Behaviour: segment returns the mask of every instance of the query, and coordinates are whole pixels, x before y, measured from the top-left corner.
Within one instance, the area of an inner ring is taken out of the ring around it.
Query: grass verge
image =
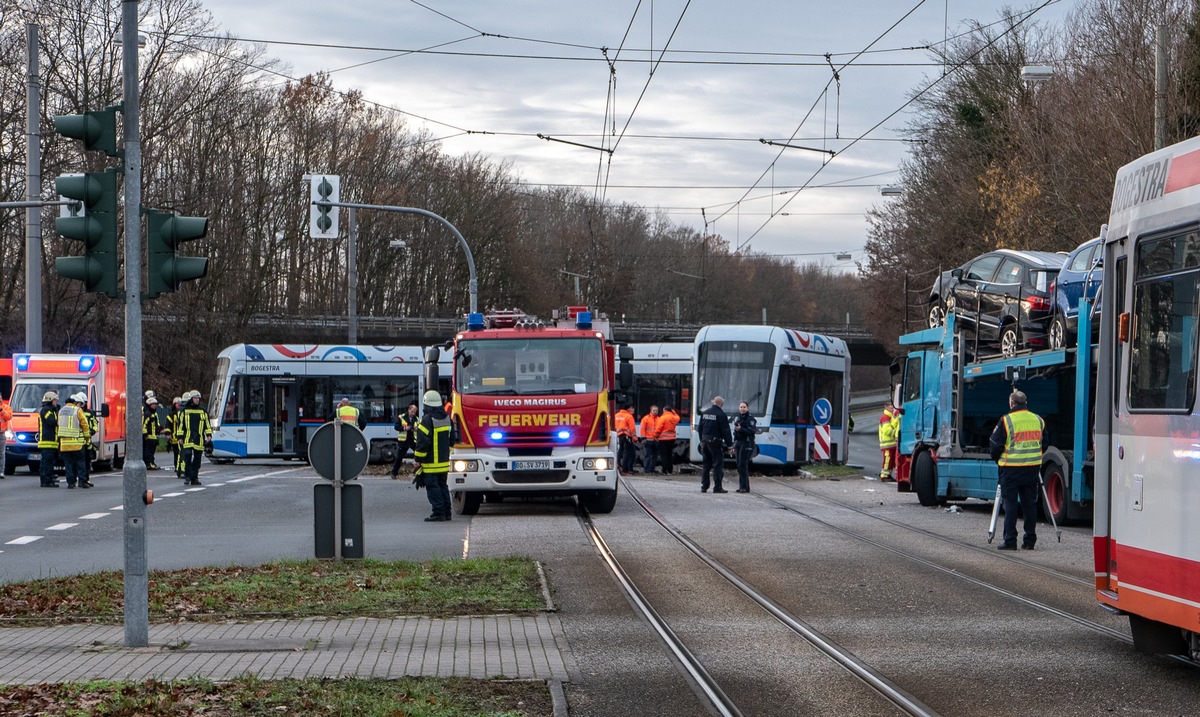
[[[862,476],[862,468],[852,468],[846,465],[809,464],[803,467],[803,472],[820,479],[837,478],[849,476]]]
[[[530,612],[545,608],[534,560],[512,557],[494,559],[436,560],[423,563],[371,560],[334,562],[310,560],[274,562],[255,567],[210,567],[171,571],[152,571],[149,576],[149,617],[151,622],[192,621],[202,622],[319,617],[393,617],[403,615],[446,617],[465,615]],[[124,591],[121,571],[106,572],[0,585],[0,624],[25,626],[74,623],[122,624]]]
[[[301,715],[316,717],[404,716],[413,717],[547,717],[554,712],[546,684],[535,681],[473,680],[452,678],[350,679],[294,679],[270,681],[244,677],[220,684],[200,678],[172,681],[63,683],[0,688],[0,714],[15,717],[53,716],[58,717],[245,717],[267,715]]]

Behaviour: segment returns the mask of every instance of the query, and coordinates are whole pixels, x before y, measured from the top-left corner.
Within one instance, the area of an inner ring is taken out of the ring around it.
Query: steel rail
[[[627,480],[622,483],[633,498],[645,512],[687,549],[779,621],[832,659],[902,711],[914,717],[941,717],[939,713],[894,683],[881,673],[871,667],[814,628],[785,610],[702,548],[685,534],[656,513]]]
[[[617,560],[582,505],[577,500],[577,513],[582,527],[599,552],[602,559],[613,575],[633,607],[650,625],[660,640],[667,648],[698,696],[708,704],[714,713],[723,717],[741,717],[742,713],[698,659],[647,601]]]

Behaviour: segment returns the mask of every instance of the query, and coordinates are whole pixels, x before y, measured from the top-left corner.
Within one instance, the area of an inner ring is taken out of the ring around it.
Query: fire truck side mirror
[[[631,391],[634,385],[634,378],[632,362],[634,357],[634,353],[632,347],[627,345],[618,346],[618,353],[620,365],[618,375],[618,388],[622,391]]]
[[[100,407],[100,416],[107,419],[110,415],[110,408],[108,403],[102,403]]]

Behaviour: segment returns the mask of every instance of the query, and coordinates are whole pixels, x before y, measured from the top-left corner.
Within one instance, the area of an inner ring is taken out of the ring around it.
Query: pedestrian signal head
[[[442,402],[440,394],[435,390],[428,390],[423,397],[423,404],[427,406],[434,407],[441,406]]]
[[[58,394],[54,391],[48,391],[43,394],[42,400],[44,402],[51,402],[58,399]]]

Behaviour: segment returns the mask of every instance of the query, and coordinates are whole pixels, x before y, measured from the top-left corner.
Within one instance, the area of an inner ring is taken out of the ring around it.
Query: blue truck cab
[[[908,353],[892,364],[895,405],[902,408],[896,477],[899,491],[913,491],[923,506],[973,498],[992,500],[996,494],[999,468],[989,455],[989,438],[998,421],[1008,412],[1008,396],[1015,388],[1026,392],[1030,409],[1045,420],[1049,445],[1043,457],[1042,473],[1047,492],[1042,510],[1060,522],[1090,519],[1092,492],[1092,384],[1095,372],[1092,347],[1086,340],[1075,348],[1029,351],[1011,357],[978,355],[971,339],[955,329],[956,318],[952,313],[942,326],[900,336],[900,345],[909,347]],[[1079,331],[1078,336],[1089,337],[1091,331]]]

